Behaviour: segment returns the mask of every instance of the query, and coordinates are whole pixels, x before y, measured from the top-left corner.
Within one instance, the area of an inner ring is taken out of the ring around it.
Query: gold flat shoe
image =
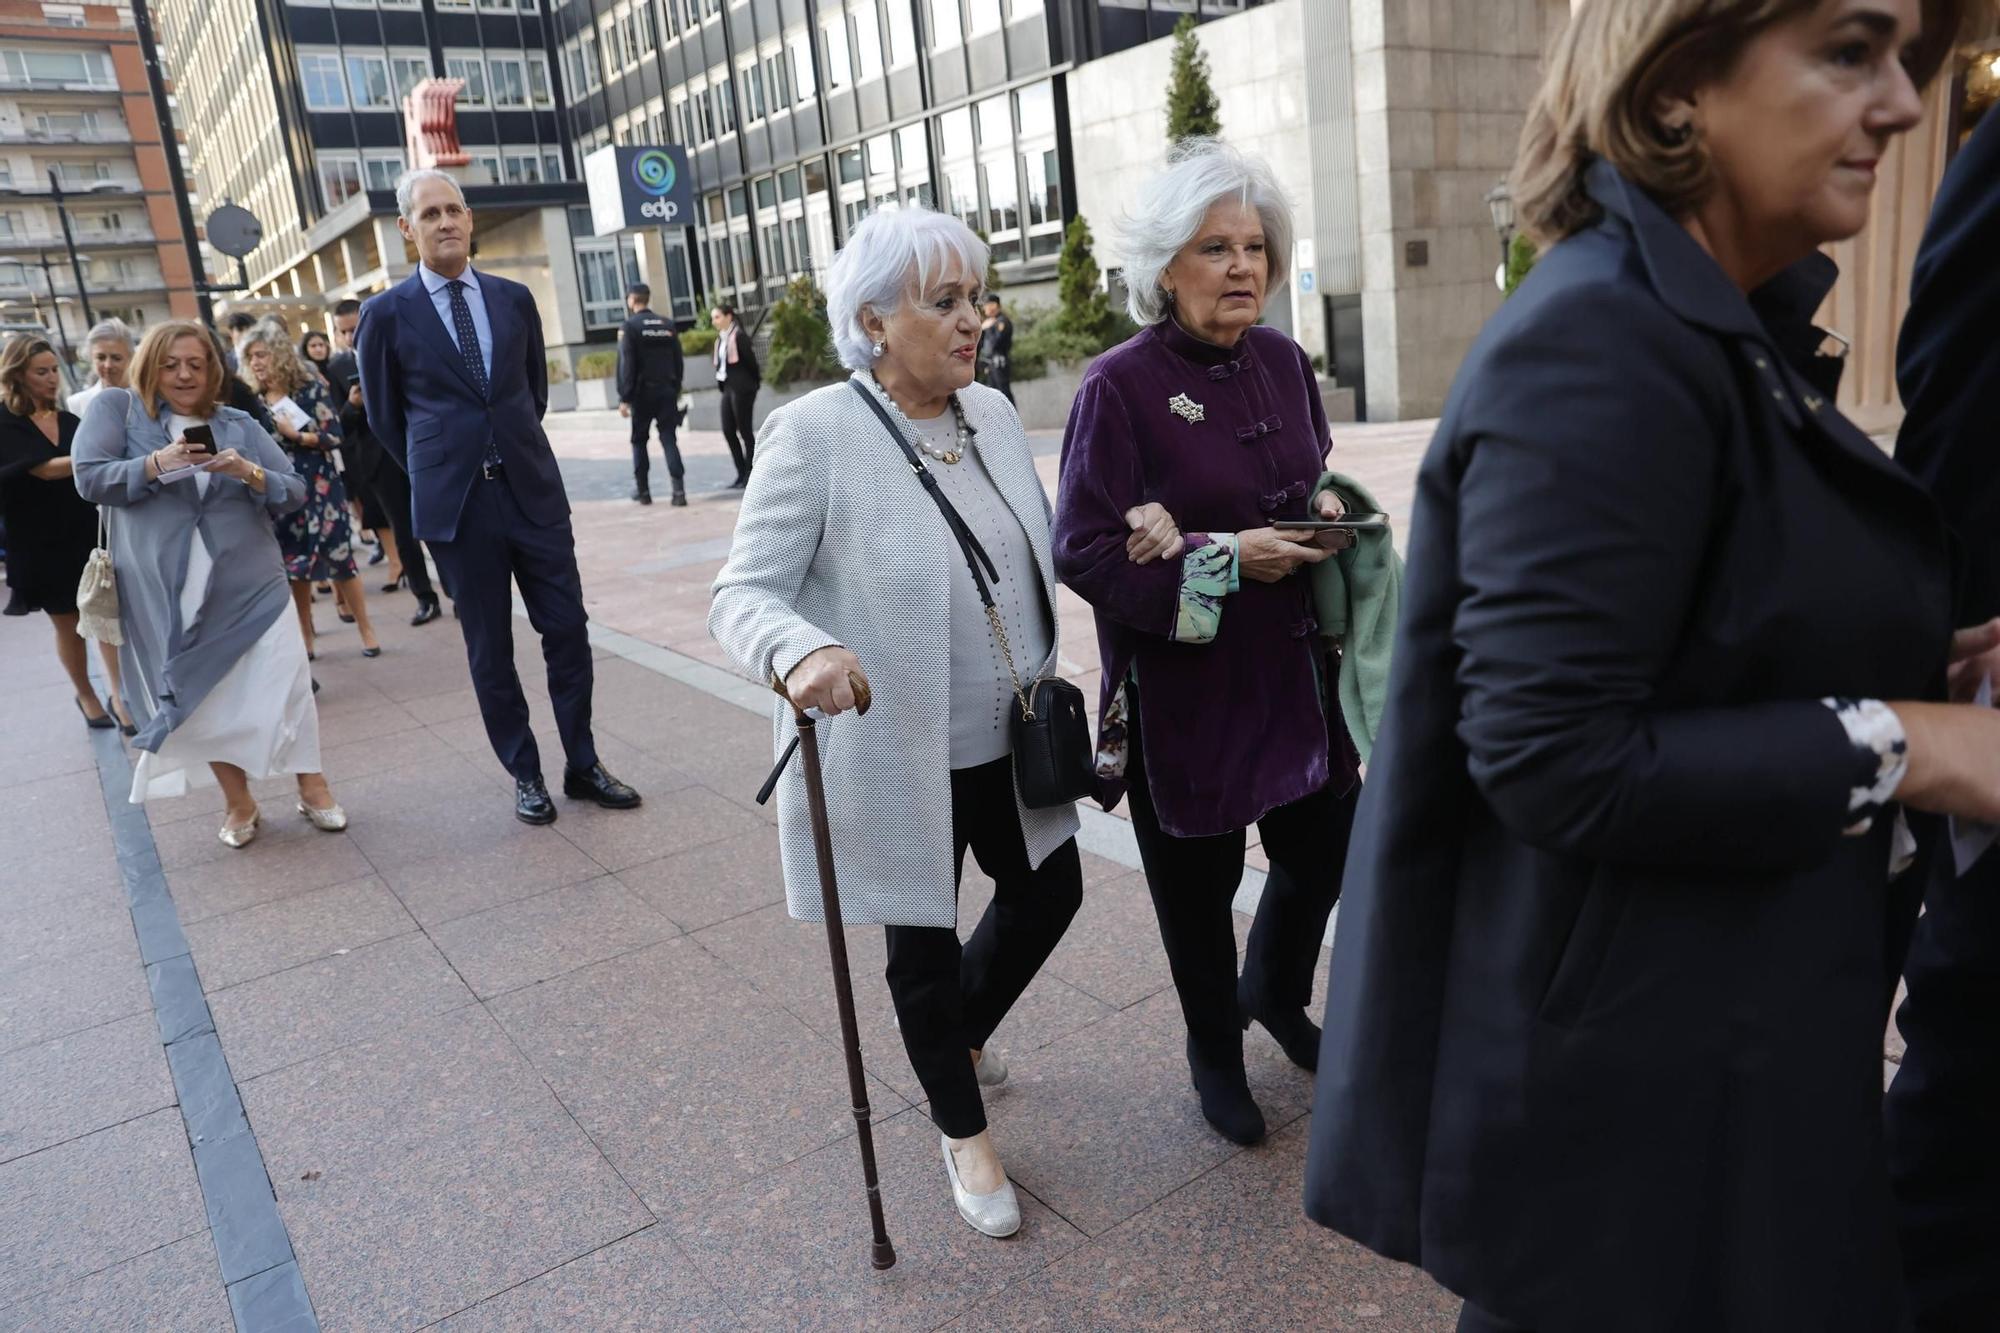
[[[225,826],[220,829],[218,835],[219,840],[232,849],[241,849],[247,846],[257,837],[262,812],[253,813],[251,821],[245,826]]]
[[[298,813],[305,817],[319,830],[330,832],[344,831],[348,825],[348,819],[342,807],[337,804],[322,810],[311,806],[301,797],[297,803]]]

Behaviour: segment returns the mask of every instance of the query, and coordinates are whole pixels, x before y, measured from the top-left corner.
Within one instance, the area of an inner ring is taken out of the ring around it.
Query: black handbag
[[[857,380],[849,383],[888,430],[958,540],[1013,685],[1018,707],[1009,714],[1009,732],[1017,787],[1024,806],[1037,809],[1066,805],[1090,795],[1096,787],[1084,695],[1075,685],[1054,675],[1022,684],[1003,622],[992,596],[989,581],[998,581],[998,569],[944,493],[922,458],[875,395]]]

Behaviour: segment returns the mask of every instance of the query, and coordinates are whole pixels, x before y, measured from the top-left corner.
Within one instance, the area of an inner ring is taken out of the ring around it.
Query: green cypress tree
[[[1002,283],[989,244],[988,260],[983,281],[985,294],[990,294],[1000,290]],[[974,232],[984,245],[990,242],[986,230],[981,229]]]
[[[1193,14],[1183,15],[1175,27],[1168,101],[1167,138],[1172,145],[1194,136],[1220,136],[1219,102],[1210,82],[1210,66],[1196,36],[1196,23]]]
[[[1059,319],[1064,331],[1082,336],[1102,337],[1110,330],[1111,314],[1107,298],[1101,287],[1101,271],[1094,255],[1092,234],[1086,220],[1079,214],[1071,222],[1066,230],[1058,265]]]

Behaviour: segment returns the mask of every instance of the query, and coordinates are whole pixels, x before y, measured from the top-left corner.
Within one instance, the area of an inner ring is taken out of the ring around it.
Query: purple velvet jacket
[[[1123,796],[1128,680],[1136,679],[1148,781],[1163,830],[1176,837],[1207,836],[1245,828],[1271,810],[1316,791],[1329,781],[1330,736],[1344,736],[1323,697],[1310,581],[1300,574],[1271,585],[1237,577],[1234,533],[1306,515],[1309,492],[1320,476],[1329,444],[1328,426],[1307,356],[1287,334],[1254,326],[1233,350],[1188,335],[1170,318],[1098,358],[1075,399],[1064,442],[1054,533],[1057,575],[1095,608],[1102,667],[1098,761],[1101,803],[1112,809]],[[1126,557],[1127,509],[1157,501],[1173,516],[1188,542],[1182,560],[1136,566]]]

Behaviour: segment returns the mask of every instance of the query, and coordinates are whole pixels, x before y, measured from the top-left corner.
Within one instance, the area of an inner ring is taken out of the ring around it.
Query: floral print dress
[[[288,578],[294,581],[343,580],[356,576],[347,494],[329,448],[311,449],[280,439],[295,469],[306,485],[306,500],[302,507],[275,520],[275,529],[283,554]],[[328,447],[340,443],[340,428],[325,385],[315,379],[290,393],[292,400],[317,423],[313,428]]]

